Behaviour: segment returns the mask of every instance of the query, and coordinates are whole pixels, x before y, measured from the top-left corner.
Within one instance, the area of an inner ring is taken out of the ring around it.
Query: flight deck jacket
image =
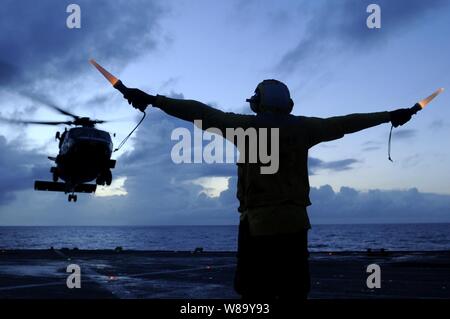
[[[202,130],[214,127],[220,130],[225,138],[225,128],[275,128],[279,128],[279,168],[275,174],[261,174],[260,168],[265,165],[258,163],[248,163],[238,164],[238,177],[237,196],[240,202],[239,211],[244,212],[248,209],[283,205],[285,204],[305,207],[311,204],[309,196],[310,188],[308,176],[308,150],[316,144],[341,138],[346,134],[352,133],[390,121],[390,112],[380,112],[348,115],[325,118],[310,117],[269,113],[263,113],[252,115],[224,112],[197,101],[170,98],[157,95],[155,106],[161,109],[168,114],[187,121],[202,120]]]

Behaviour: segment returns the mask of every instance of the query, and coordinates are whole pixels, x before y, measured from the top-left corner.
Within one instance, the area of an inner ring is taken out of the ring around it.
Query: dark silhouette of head
[[[250,105],[251,109],[256,113],[267,113],[290,114],[293,108],[294,103],[290,96],[290,93],[288,88],[285,84],[280,81],[273,79],[268,79],[259,83],[255,90],[255,94],[251,98],[246,100]]]

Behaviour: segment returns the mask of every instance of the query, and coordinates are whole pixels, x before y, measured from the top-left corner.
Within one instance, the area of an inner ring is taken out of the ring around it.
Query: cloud
[[[362,144],[362,151],[365,152],[373,151],[378,150],[381,148],[381,143],[377,141],[367,141],[363,143]]]
[[[416,136],[417,131],[413,129],[401,129],[403,130],[393,131],[393,137],[395,137],[397,139],[408,139],[412,138]]]
[[[0,85],[5,85],[9,83],[13,80],[14,80],[15,75],[18,73],[15,67],[14,67],[10,64],[0,60]]]
[[[28,151],[20,148],[20,141],[14,141],[8,144],[5,137],[0,135],[0,206],[9,203],[15,199],[15,192],[28,189],[33,189],[33,184],[35,179],[44,177],[50,173],[48,173],[51,162],[43,155],[41,155],[33,151]]]
[[[87,69],[87,60],[93,56],[103,62],[124,66],[133,58],[155,47],[158,39],[157,26],[165,10],[154,1],[145,1],[141,0],[127,1],[123,0],[115,1],[100,0],[94,1],[81,0],[76,2],[81,8],[81,29],[68,29],[66,25],[66,7],[70,2],[51,0],[43,0],[35,4],[18,1],[7,0],[2,2],[0,17],[0,84],[12,86],[16,89],[20,86],[46,81],[50,79],[55,82],[62,79],[73,79]]]
[[[126,179],[126,177],[116,177],[112,182],[110,186],[97,186],[96,193],[95,191],[95,196],[104,197],[120,196],[124,196],[128,194],[126,188],[125,190],[124,186]]]
[[[448,6],[448,1],[438,0],[429,2],[420,0],[398,0],[394,1],[382,0],[375,2],[381,7],[382,19],[382,29],[374,30],[367,29],[366,20],[369,15],[366,11],[367,6],[374,2],[370,0],[355,1],[349,0],[341,1],[315,1],[302,4],[301,11],[308,14],[301,19],[308,21],[305,28],[305,34],[293,48],[284,55],[278,65],[279,70],[287,72],[295,70],[300,66],[308,71],[316,65],[322,64],[330,54],[335,56],[340,53],[372,48],[381,42],[396,35],[399,31],[423,21],[429,12],[444,12],[443,7]]]
[[[169,91],[171,92],[167,95],[170,97],[176,99],[184,99],[184,94],[182,93],[178,93],[173,91]]]
[[[444,195],[420,192],[415,188],[404,190],[383,190],[375,189],[364,192],[348,187],[343,187],[336,193],[329,185],[325,185],[318,188],[311,188],[311,200],[313,204],[309,209],[311,220],[316,223],[371,223],[408,222],[412,223],[417,222],[450,222],[450,195]]]
[[[324,161],[317,158],[311,157],[309,157],[308,164],[310,172],[311,175],[315,175],[318,170],[325,169],[333,171],[341,171],[353,169],[352,165],[361,161],[354,159],[347,159],[332,161]]]
[[[361,148],[362,152],[366,152],[375,151],[385,147],[387,147],[387,145],[385,141],[382,142],[373,140],[369,140],[361,144]]]
[[[180,77],[171,77],[165,81],[159,86],[158,91],[160,91],[160,92],[167,89],[171,89],[176,85],[177,85],[180,79]]]
[[[369,146],[362,149],[365,152],[378,150],[382,147],[378,146]]]
[[[230,178],[231,177],[217,177],[213,176],[215,177],[202,177],[189,182],[195,185],[199,185],[204,189],[200,192],[206,194],[208,197],[213,198],[219,197],[222,192],[227,190],[229,188],[229,184],[228,182]]]
[[[440,119],[435,119],[437,120],[433,120],[429,125],[429,128],[433,130],[439,130],[443,128],[448,126],[447,124],[444,120]]]

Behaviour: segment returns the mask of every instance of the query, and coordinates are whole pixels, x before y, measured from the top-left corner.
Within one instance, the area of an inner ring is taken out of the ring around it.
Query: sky
[[[391,110],[411,106],[440,87],[449,88],[404,126],[394,129],[392,145],[393,164],[387,157],[387,144],[390,126],[386,124],[319,145],[310,150],[309,158],[312,206],[308,208],[312,223],[387,223],[450,222],[450,60],[450,41],[450,2],[443,0],[422,1],[418,0],[266,1],[247,0],[217,1],[66,1],[44,0],[34,3],[7,0],[2,3],[0,20],[0,116],[13,119],[68,120],[34,100],[30,96],[50,101],[77,114],[99,119],[125,119],[98,127],[116,135],[113,140],[117,146],[141,118],[87,61],[93,57],[130,87],[138,87],[151,93],[198,100],[223,110],[240,113],[251,113],[246,101],[261,80],[271,78],[279,79],[288,85],[295,104],[293,114],[320,117]],[[51,163],[46,157],[56,155],[58,150],[54,137],[55,127],[0,124],[0,225],[139,225],[238,224],[235,164],[174,164],[170,156],[172,147],[171,132],[178,127],[192,128],[191,124],[170,117],[158,109],[150,109],[146,119],[126,145],[112,156],[117,162],[112,187],[97,190],[95,195],[79,194],[77,203],[68,203],[65,194],[33,191],[34,179],[49,180]],[[381,9],[381,29],[370,29],[366,27],[367,5],[377,3]],[[81,29],[68,29],[66,8],[72,2],[81,7]]]

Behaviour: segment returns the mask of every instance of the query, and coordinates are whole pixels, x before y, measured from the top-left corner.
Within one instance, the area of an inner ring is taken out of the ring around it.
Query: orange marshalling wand
[[[426,107],[435,97],[444,91],[444,88],[440,88],[437,90],[432,94],[426,98],[415,104],[411,109],[413,110],[414,114]]]
[[[127,87],[123,85],[123,83],[100,65],[93,59],[92,59],[88,61],[90,62],[113,86],[113,87],[120,91],[123,94],[125,94]]]

